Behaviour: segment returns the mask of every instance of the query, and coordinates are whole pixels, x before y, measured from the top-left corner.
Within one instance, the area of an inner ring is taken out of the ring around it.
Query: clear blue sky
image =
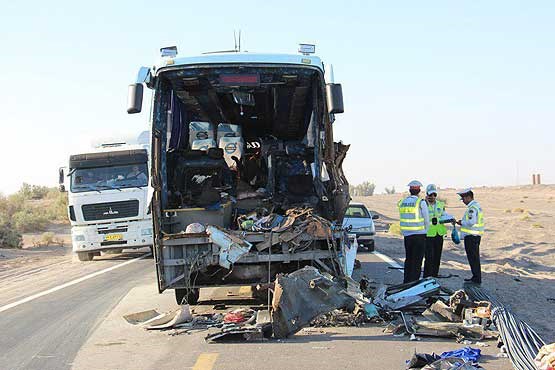
[[[41,2],[37,1],[3,2],[0,14],[0,68],[1,136],[0,155],[4,175],[0,180],[0,192],[14,192],[22,182],[55,185],[58,167],[65,164],[70,153],[85,149],[96,137],[117,136],[147,129],[147,116],[125,114],[127,88],[141,65],[150,65],[157,57],[160,46],[177,45],[181,55],[233,48],[233,29],[242,29],[244,50],[263,52],[296,52],[298,42],[317,43],[317,54],[327,63],[333,63],[336,81],[343,83],[346,112],[336,121],[336,138],[353,145],[344,167],[351,183],[374,180],[380,190],[393,184],[399,189],[413,178],[448,186],[529,184],[532,173],[541,172],[544,182],[555,183],[555,47],[555,1],[433,1],[361,2],[293,1],[259,2],[251,1],[83,2],[71,1]]]

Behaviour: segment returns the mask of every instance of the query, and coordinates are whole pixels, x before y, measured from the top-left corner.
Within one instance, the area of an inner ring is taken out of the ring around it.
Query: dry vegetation
[[[0,194],[0,247],[5,248],[20,248],[22,241],[22,234],[32,232],[34,233],[46,231],[49,225],[55,222],[67,222],[67,193],[60,193],[55,187],[50,187],[31,185],[24,183],[18,192],[10,195],[6,196]],[[44,233],[36,244],[43,245],[46,243],[56,243],[57,241],[52,233]]]

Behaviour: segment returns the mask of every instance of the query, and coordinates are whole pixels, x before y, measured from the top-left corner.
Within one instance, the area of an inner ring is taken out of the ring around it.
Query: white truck
[[[151,113],[152,166],[154,250],[159,292],[174,288],[177,302],[196,302],[201,287],[269,283],[277,273],[294,271],[305,266],[315,265],[326,271],[341,270],[341,256],[346,234],[342,228],[342,219],[349,202],[348,184],[340,167],[349,147],[332,140],[334,115],[343,112],[342,89],[331,77],[326,80],[323,62],[313,54],[314,45],[300,45],[299,54],[262,54],[243,52],[213,53],[189,57],[177,57],[177,47],[161,48],[161,60],[152,67],[141,67],[136,83],[129,86],[128,114],[141,112],[144,85],[153,90]]]
[[[59,183],[60,191],[68,191],[68,216],[70,220],[73,250],[81,261],[90,261],[101,253],[109,250],[119,252],[125,249],[148,247],[152,248],[152,219],[150,207],[151,190],[148,184],[149,176],[148,143],[138,144],[129,144],[121,142],[103,144],[85,153],[70,155],[68,167],[62,167],[59,171]]]

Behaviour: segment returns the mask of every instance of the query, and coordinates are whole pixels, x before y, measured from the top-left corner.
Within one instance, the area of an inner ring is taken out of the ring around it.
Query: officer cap
[[[436,185],[434,184],[429,184],[426,188],[426,193],[427,195],[434,194],[432,193],[438,194],[438,190]]]
[[[457,195],[461,196],[461,197],[470,193],[472,193],[472,188],[466,188],[456,193],[459,194]]]
[[[423,186],[421,182],[416,180],[411,181],[408,185],[409,187],[410,188],[421,188]]]

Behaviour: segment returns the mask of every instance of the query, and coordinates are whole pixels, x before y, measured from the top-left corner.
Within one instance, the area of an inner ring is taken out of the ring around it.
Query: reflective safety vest
[[[468,235],[484,235],[484,219],[483,212],[481,208],[478,204],[472,204],[468,206],[468,207],[463,217],[463,222],[468,221],[470,217],[470,211],[473,210],[476,214],[477,222],[470,227],[462,226],[460,231]]]
[[[423,231],[426,229],[425,225],[425,221],[421,213],[420,206],[422,199],[416,199],[413,197],[408,197],[398,202],[398,206],[400,215],[400,231]]]
[[[437,199],[434,205],[428,204],[429,215],[430,219],[430,223],[427,234],[428,237],[434,237],[437,235],[445,236],[447,232],[447,228],[444,224],[440,224],[439,221],[445,209],[445,204]],[[435,226],[431,221],[433,217],[437,218],[438,222]]]

